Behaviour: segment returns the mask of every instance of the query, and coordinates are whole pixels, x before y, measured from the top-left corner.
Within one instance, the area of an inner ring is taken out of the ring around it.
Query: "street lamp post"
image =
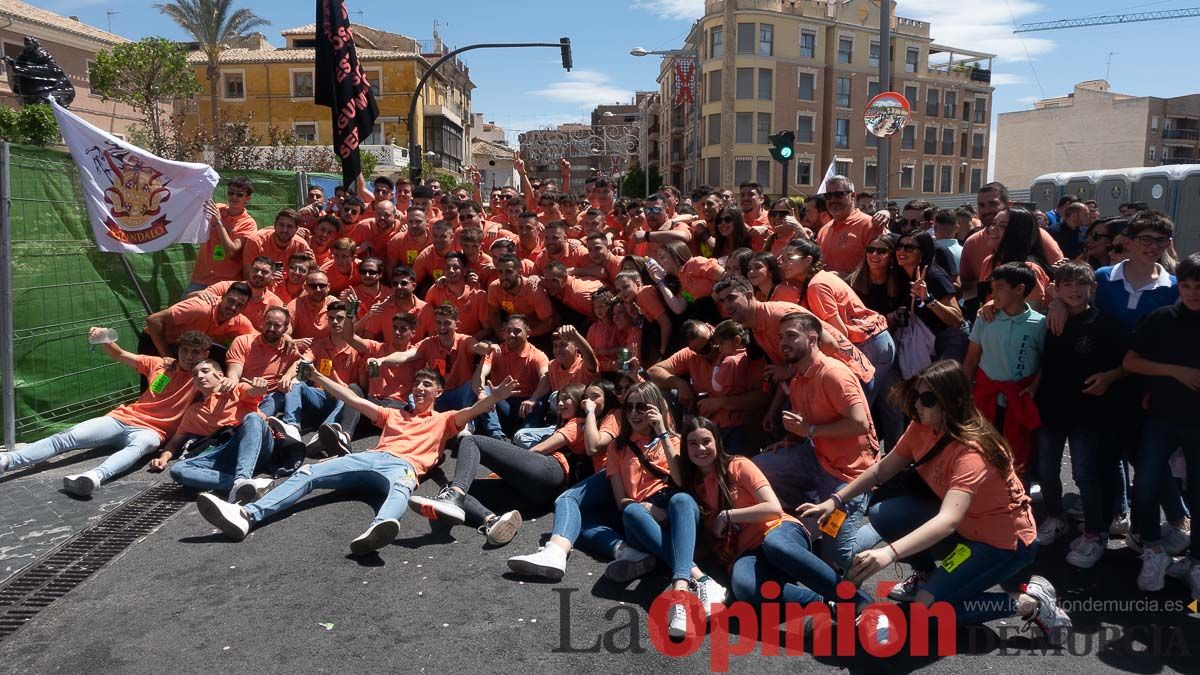
[[[650,190],[649,163],[649,148],[648,141],[649,129],[648,124],[649,118],[648,109],[652,96],[647,96],[644,100],[645,107],[639,104],[640,112],[624,114],[623,116],[628,118],[641,119],[639,135],[639,159],[644,176],[644,196],[649,196]],[[602,116],[609,119],[615,115],[610,111],[606,111]]]
[[[692,73],[693,81],[696,81],[700,68],[700,55],[698,49],[656,50],[647,50],[641,47],[636,47],[630,50],[631,56],[642,57],[650,55],[656,55],[665,57],[686,58],[694,59],[695,63]],[[693,100],[693,106],[695,113],[695,129],[694,136],[696,147],[695,171],[697,184],[699,184],[699,176],[701,169],[702,156],[701,129],[701,112],[699,87],[696,85]]]

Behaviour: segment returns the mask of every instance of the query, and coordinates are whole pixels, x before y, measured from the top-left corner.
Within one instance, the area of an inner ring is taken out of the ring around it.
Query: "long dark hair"
[[[600,389],[603,395],[603,409],[602,413],[609,414],[617,412],[622,404],[616,393],[615,386],[610,380],[598,379],[587,385],[584,391],[586,394],[586,388],[594,387]],[[597,419],[600,420],[600,415],[597,415]]]
[[[944,429],[955,441],[978,449],[987,461],[1005,474],[1012,468],[1012,453],[1003,436],[985,419],[976,406],[972,393],[972,384],[959,363],[951,360],[942,360],[931,364],[912,377],[896,386],[891,393],[891,401],[913,420],[920,420],[917,403],[919,385],[924,382],[934,394],[941,409]]]
[[[662,417],[668,433],[675,433],[673,418],[666,400],[658,386],[651,382],[642,381],[631,385],[626,392],[624,401],[627,405],[632,397],[638,402],[644,402],[656,407]],[[620,416],[620,432],[615,442],[618,447],[630,444],[633,430],[623,409]]]
[[[736,266],[737,275],[744,277],[747,275],[749,261],[753,258],[755,254],[753,250],[749,248],[738,248],[730,253],[725,262],[725,269],[729,270],[731,266]]]
[[[889,264],[886,283],[887,298],[898,301],[903,294],[903,289],[908,288],[905,274],[896,259],[895,252],[898,238],[890,234],[884,234],[871,241],[868,245],[879,244],[886,246],[889,250],[887,258]],[[860,298],[868,298],[872,283],[868,264],[864,253],[864,259],[857,269],[848,277],[847,282]]]
[[[784,250],[793,249],[803,256],[812,258],[812,262],[800,286],[801,304],[808,305],[805,301],[809,284],[815,275],[824,269],[824,264],[821,260],[821,253],[819,243],[802,236],[793,239],[786,245]]]
[[[768,252],[756,253],[751,257],[747,265],[747,273],[751,264],[758,262],[764,265],[771,281],[771,285],[766,300],[770,299],[769,295],[773,292],[776,287],[783,281],[782,272],[778,261],[776,257]]]
[[[563,387],[558,391],[557,395],[560,400],[565,398],[573,402],[577,417],[581,416],[582,412],[582,408],[581,403],[585,389],[584,384],[572,383]]]
[[[712,257],[717,258],[728,255],[733,251],[740,248],[749,248],[751,244],[751,238],[740,208],[730,206],[722,209],[718,212],[716,226],[714,230],[714,237],[716,241],[713,252]],[[733,224],[733,231],[731,236],[727,238],[720,234],[719,223],[728,218]]]
[[[1050,267],[1047,262],[1041,239],[1040,228],[1034,215],[1024,208],[1008,208],[1007,225],[993,257],[993,268],[1012,262],[1024,263],[1033,262],[1039,265],[1048,274]]]
[[[684,429],[684,447],[680,453],[680,468],[683,479],[682,488],[694,496],[698,495],[704,479],[703,473],[691,460],[686,448],[686,439],[692,432],[703,429],[709,431],[714,438],[716,451],[714,470],[717,488],[718,512],[733,508],[732,492],[729,485],[729,466],[732,459],[724,449],[721,433],[716,424],[706,417],[699,416],[690,419]],[[705,516],[711,515],[706,505],[697,500],[701,513]]]

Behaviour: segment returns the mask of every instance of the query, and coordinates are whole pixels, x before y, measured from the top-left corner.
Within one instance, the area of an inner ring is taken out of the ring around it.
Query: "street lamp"
[[[635,47],[630,50],[630,55],[637,57],[652,55],[674,58],[688,58],[696,60],[692,75],[694,81],[699,71],[700,54],[698,49],[648,50],[642,47]],[[701,131],[701,108],[699,98],[700,94],[698,85],[695,89],[695,96],[693,100],[693,107],[695,111],[695,129],[694,134],[696,145],[696,159],[695,172],[697,184],[699,184],[699,176],[701,169],[702,158]]]
[[[644,176],[644,196],[649,196],[650,190],[648,133],[648,109],[634,113],[624,113],[623,117],[643,120],[639,127],[639,159]],[[605,111],[601,117],[610,118],[615,117],[611,111]],[[648,108],[652,96],[647,96],[644,100]]]

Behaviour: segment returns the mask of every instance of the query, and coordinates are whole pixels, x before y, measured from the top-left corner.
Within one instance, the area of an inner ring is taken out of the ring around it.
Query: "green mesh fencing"
[[[108,326],[118,330],[121,345],[133,352],[147,314],[119,255],[98,251],[82,198],[77,168],[67,153],[12,145],[10,163],[15,403],[17,441],[33,441],[90,417],[101,415],[138,395],[137,373],[110,360],[102,351],[89,349],[86,337],[88,326]],[[156,311],[180,299],[189,281],[195,257],[195,245],[176,245],[158,253],[125,256],[151,307]],[[296,173],[276,171],[231,172],[229,176],[246,175],[254,182],[254,193],[248,208],[260,226],[270,226],[277,211],[300,203]],[[222,202],[227,178],[223,178],[213,198]]]

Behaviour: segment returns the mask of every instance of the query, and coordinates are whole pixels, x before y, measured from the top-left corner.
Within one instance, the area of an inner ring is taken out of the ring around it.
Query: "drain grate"
[[[99,522],[77,534],[44,559],[16,576],[0,589],[0,641],[17,631],[43,609],[65,595],[140,539],[149,534],[167,519],[193,500],[191,493],[181,486],[171,483],[157,485],[129,500]]]

